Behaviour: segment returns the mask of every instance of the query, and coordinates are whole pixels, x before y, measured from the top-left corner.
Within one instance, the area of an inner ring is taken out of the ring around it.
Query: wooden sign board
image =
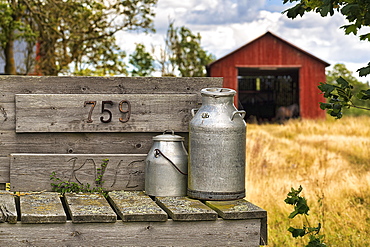
[[[76,164],[85,159],[93,159],[97,166],[104,157],[110,160],[105,176],[107,189],[125,189],[144,190],[144,176],[141,168],[131,172],[120,170],[116,173],[112,167],[117,166],[122,154],[140,155],[144,158],[153,144],[152,138],[168,129],[185,138],[185,148],[188,142],[188,125],[191,118],[191,109],[199,108],[202,100],[200,91],[204,88],[222,87],[223,78],[149,77],[104,77],[4,76],[0,76],[0,188],[5,188],[5,183],[12,181],[11,187],[12,191],[23,190],[37,191],[51,190],[50,172],[56,171],[58,176],[64,179],[70,179],[72,158],[77,156]],[[86,163],[77,173],[76,177],[84,182],[93,183],[96,171],[85,169],[90,163]],[[144,167],[144,163],[134,163],[135,165]],[[111,188],[116,174],[117,182]],[[13,155],[19,155],[15,161]]]
[[[89,184],[94,188],[98,175],[101,174],[103,161],[108,163],[102,175],[102,181],[104,181],[103,188],[108,191],[117,190],[144,190],[144,175],[146,154],[104,154],[106,155],[93,154],[12,154],[10,168],[10,183],[12,191],[52,191],[51,183],[56,183],[49,179],[54,171],[56,177],[60,178],[60,181],[73,182],[81,184]]]
[[[180,132],[187,132],[190,119],[190,111],[198,106],[196,104],[198,96],[195,94],[83,94],[16,94],[16,133],[31,132],[161,132],[167,129],[171,129]]]

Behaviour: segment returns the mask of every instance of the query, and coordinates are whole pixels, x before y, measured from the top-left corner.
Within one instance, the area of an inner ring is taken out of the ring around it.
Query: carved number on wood
[[[124,113],[124,117],[120,117],[119,120],[120,122],[125,123],[129,121],[131,114],[131,103],[127,100],[122,100],[119,104],[119,110],[123,115]],[[100,121],[103,123],[108,123],[112,121],[112,113],[108,108],[107,110],[106,105],[110,105],[112,106],[114,105],[113,101],[102,101],[102,108],[101,113],[108,113],[108,118],[104,120],[104,116],[100,116]],[[84,107],[86,107],[86,105],[92,105],[88,114],[87,123],[91,123],[93,122],[92,118],[92,114],[94,109],[96,105],[96,101],[85,101],[84,103]],[[125,110],[123,109],[125,104],[127,109]]]

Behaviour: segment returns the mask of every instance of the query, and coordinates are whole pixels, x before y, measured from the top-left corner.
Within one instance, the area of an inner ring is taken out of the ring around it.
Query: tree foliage
[[[355,77],[354,77],[352,72],[348,70],[344,64],[335,64],[332,70],[327,71],[326,79],[326,83],[319,86],[319,87],[326,97],[329,96],[329,102],[325,103],[321,103],[321,108],[326,110],[326,106],[332,107],[336,104],[335,109],[328,108],[328,113],[336,117],[344,114],[349,115],[356,116],[365,114],[370,115],[370,111],[362,111],[365,110],[370,109],[370,101],[366,100],[361,94],[368,91],[365,90],[369,87],[369,85],[361,82]],[[330,99],[335,95],[336,95],[336,99]]]
[[[290,18],[294,19],[298,16],[302,16],[307,12],[314,12],[318,13],[323,17],[334,14],[336,12],[342,14],[350,24],[341,26],[346,35],[351,34],[359,36],[359,40],[370,41],[370,33],[365,32],[361,34],[358,32],[364,27],[370,27],[370,1],[366,0],[283,0],[283,4],[290,2],[290,3],[297,2],[297,4],[283,12]],[[358,106],[356,102],[358,100],[370,100],[370,89],[361,89],[360,91],[356,92],[351,79],[341,76],[336,79],[336,84],[329,80],[325,83],[320,83],[319,88],[323,93],[328,102],[320,104],[321,109],[326,109],[330,115],[336,118],[341,118],[343,114],[343,109],[352,107],[365,110],[370,110],[370,108]],[[365,76],[370,74],[370,61],[366,66],[358,69],[359,76]]]
[[[150,53],[146,51],[145,46],[142,44],[136,44],[136,47],[134,53],[130,55],[130,58],[129,63],[134,66],[134,68],[131,72],[132,77],[133,76],[150,76],[155,70],[154,65],[154,61],[155,61],[153,57]]]
[[[215,58],[212,54],[208,54],[201,46],[201,37],[199,33],[195,34],[192,33],[191,30],[183,26],[181,27],[175,27],[174,22],[170,22],[169,27],[167,32],[166,43],[166,49],[171,65],[179,71],[181,76],[186,77],[201,77],[206,76],[206,71],[205,66],[214,60]]]
[[[20,40],[34,45],[35,38],[35,34],[28,23],[30,22],[26,13],[26,9],[24,5],[20,4],[20,1],[14,0],[0,0],[0,47],[3,53],[5,64],[4,70],[5,74],[16,74],[16,66],[14,56],[14,44],[16,40]],[[27,53],[25,57],[27,58]]]
[[[122,59],[124,54],[119,52],[119,48],[115,43],[115,34],[120,31],[135,30],[140,30],[146,32],[154,31],[153,22],[154,15],[154,10],[157,0],[112,0],[108,1],[96,0],[19,0],[16,6],[20,7],[25,10],[23,14],[28,16],[29,23],[25,20],[25,24],[29,26],[35,34],[39,45],[37,67],[38,71],[44,75],[54,75],[68,73],[72,64],[76,73],[81,73],[78,71],[88,71],[102,73],[125,73]],[[15,6],[8,3],[8,8],[15,10]]]

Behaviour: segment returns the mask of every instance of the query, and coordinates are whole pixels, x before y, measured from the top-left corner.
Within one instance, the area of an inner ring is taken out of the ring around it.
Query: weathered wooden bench
[[[0,190],[0,222],[0,246],[7,246],[197,246],[258,246],[267,244],[267,212],[246,200],[226,201],[201,201],[183,197],[150,197],[144,194],[144,159],[152,144],[152,138],[169,128],[185,138],[187,143],[191,108],[198,108],[201,102],[200,91],[204,87],[222,87],[222,78],[166,78],[36,77],[0,76],[0,184],[10,183],[10,191]],[[98,174],[103,175],[103,187],[109,192],[106,197],[98,193],[66,193],[62,196],[52,190],[50,177],[53,173],[63,181],[95,185]],[[108,163],[101,173],[102,162]]]

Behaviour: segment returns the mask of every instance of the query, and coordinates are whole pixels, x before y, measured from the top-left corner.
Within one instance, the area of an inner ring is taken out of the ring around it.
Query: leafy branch
[[[369,12],[370,6],[370,1],[358,0],[293,0],[283,0],[283,4],[290,3],[296,3],[293,7],[289,8],[282,12],[284,14],[289,18],[294,19],[299,16],[303,16],[307,12],[314,12],[318,13],[323,17],[330,15],[333,16],[335,11],[339,13],[348,21],[348,25],[344,25],[339,28],[344,30],[345,35],[352,34],[358,36],[360,40],[366,41],[370,41],[370,32],[366,29],[364,29],[365,33],[359,32],[363,28],[367,28],[370,26],[370,16]],[[344,78],[341,77],[337,79],[338,85],[334,85],[326,83],[322,83],[318,86],[321,91],[324,92],[324,97],[329,99],[329,103],[320,103],[321,109],[327,110],[330,115],[338,119],[342,117],[342,108],[352,108],[350,107],[366,110],[370,110],[369,108],[360,106],[354,104],[352,99],[353,95],[353,86]],[[370,96],[370,89],[362,90],[354,96],[361,100],[369,100]],[[360,77],[370,75],[370,61],[366,66],[359,69],[357,71]]]
[[[287,198],[284,200],[286,204],[292,205],[294,206],[294,210],[289,216],[290,219],[292,219],[298,215],[303,215],[304,219],[307,224],[300,228],[289,227],[288,230],[292,235],[295,238],[299,237],[303,237],[307,235],[309,236],[309,243],[304,247],[324,247],[328,246],[323,242],[323,235],[318,235],[321,229],[321,225],[319,222],[317,227],[311,227],[309,222],[307,218],[309,209],[309,207],[307,204],[307,200],[299,195],[303,189],[301,185],[297,190],[291,187],[291,191],[287,194]]]
[[[366,110],[370,110],[370,108],[360,106],[353,104],[353,97],[356,97],[361,100],[370,100],[370,89],[365,90],[361,90],[358,94],[354,96],[353,91],[353,86],[346,80],[342,77],[340,77],[336,80],[338,85],[331,84],[327,83],[321,83],[318,87],[322,92],[325,98],[329,99],[328,103],[320,102],[320,109],[327,110],[328,114],[329,114],[339,120],[343,115],[343,108],[352,108],[350,107]]]

